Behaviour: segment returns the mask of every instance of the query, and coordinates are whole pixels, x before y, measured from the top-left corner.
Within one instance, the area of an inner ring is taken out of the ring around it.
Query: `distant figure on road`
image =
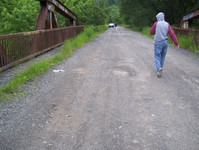
[[[156,35],[154,37],[155,42],[154,45],[154,57],[156,66],[157,76],[160,78],[162,75],[163,71],[164,61],[166,56],[168,45],[168,33],[169,35],[175,44],[179,49],[179,44],[175,34],[171,27],[169,23],[165,21],[164,17],[164,13],[161,12],[156,15],[157,21],[158,22],[155,22],[150,30],[150,34],[152,35]]]
[[[114,26],[117,31],[117,23],[115,23]]]

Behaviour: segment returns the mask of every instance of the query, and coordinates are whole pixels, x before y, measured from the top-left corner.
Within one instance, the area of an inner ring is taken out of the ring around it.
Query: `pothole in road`
[[[137,76],[137,72],[133,69],[129,67],[125,66],[119,66],[121,67],[114,68],[113,72],[113,76],[114,75],[118,77],[136,77]]]
[[[125,77],[129,76],[128,72],[125,71],[115,70],[114,69],[113,74],[116,75],[114,76]]]

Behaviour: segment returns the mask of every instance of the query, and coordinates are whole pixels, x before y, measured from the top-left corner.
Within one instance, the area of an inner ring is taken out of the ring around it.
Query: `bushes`
[[[146,27],[142,29],[142,34],[147,36],[151,38],[153,38],[153,34],[152,36],[149,31],[150,31],[150,27]]]
[[[197,54],[198,56],[199,54],[199,47],[197,47],[194,43],[194,41],[192,37],[184,36],[178,36],[179,44],[180,42],[180,47],[191,50],[193,52]]]

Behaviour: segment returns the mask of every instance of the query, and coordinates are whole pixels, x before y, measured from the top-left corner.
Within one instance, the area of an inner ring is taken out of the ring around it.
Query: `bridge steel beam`
[[[40,2],[41,8],[37,23],[36,28],[36,30],[40,30],[45,29],[46,19],[48,14],[47,3],[43,2]]]
[[[56,19],[55,11],[56,11],[65,17],[69,19],[71,24],[74,26],[76,25],[78,20],[77,21],[77,16],[62,3],[58,0],[38,0],[36,1],[40,1],[41,8],[36,27],[36,31],[37,30],[47,29],[58,28],[57,17]]]

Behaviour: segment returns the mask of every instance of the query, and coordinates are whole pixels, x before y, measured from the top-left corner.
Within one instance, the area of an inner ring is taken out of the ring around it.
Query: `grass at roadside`
[[[53,57],[49,59],[42,59],[42,60],[32,64],[27,69],[22,72],[18,73],[8,84],[0,88],[0,102],[2,102],[10,99],[14,97],[19,96],[22,91],[25,84],[26,83],[34,80],[36,76],[40,76],[46,72],[47,72],[50,67],[57,64],[61,63],[63,59],[67,58],[73,55],[73,52],[77,49],[81,47],[85,44],[95,39],[100,33],[104,32],[107,28],[105,25],[103,26],[91,26],[85,27],[85,31],[73,39],[69,40],[66,41],[63,46],[61,50],[61,53],[57,54]]]
[[[199,47],[197,47],[194,43],[192,38],[187,36],[183,36],[177,35],[178,40],[181,48],[183,48],[191,51],[198,55],[199,55]],[[135,31],[137,31],[148,37],[153,39],[154,36],[152,35],[150,35],[149,30],[150,32],[150,27],[146,27],[141,30],[139,28],[139,30],[133,27],[130,27],[126,26],[130,29],[131,29]],[[174,45],[172,40],[169,38],[169,43],[170,45]]]
[[[186,36],[178,36],[177,34],[180,45],[180,47],[181,47],[185,49],[187,49],[193,52],[198,55],[199,55],[199,47],[197,47],[194,43],[194,42],[193,38]]]

